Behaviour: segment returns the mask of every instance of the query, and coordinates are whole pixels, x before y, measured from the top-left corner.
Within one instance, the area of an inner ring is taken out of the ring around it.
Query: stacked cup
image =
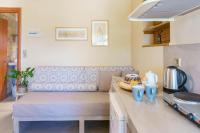
[[[156,85],[158,80],[158,76],[152,72],[150,70],[147,74],[146,72],[145,78],[146,76],[146,94],[150,102],[151,100],[151,102],[154,101],[156,99],[157,89]]]
[[[133,86],[132,92],[135,99],[135,100],[139,102],[142,101],[144,93],[144,86],[142,84],[140,85]]]
[[[151,102],[155,101],[157,92],[157,87],[156,85],[158,80],[158,76],[154,73],[150,71],[149,72],[145,74],[145,80],[146,78],[145,85],[144,87],[144,85],[140,84],[139,84],[135,86],[133,86],[132,91],[134,97],[136,101],[140,102],[141,101],[142,101],[144,95],[144,91],[146,86],[146,94],[149,101]]]

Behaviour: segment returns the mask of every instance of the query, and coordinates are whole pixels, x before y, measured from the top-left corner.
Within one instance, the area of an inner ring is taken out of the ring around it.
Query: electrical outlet
[[[181,67],[182,65],[182,59],[180,58],[175,58],[175,64],[177,67]]]

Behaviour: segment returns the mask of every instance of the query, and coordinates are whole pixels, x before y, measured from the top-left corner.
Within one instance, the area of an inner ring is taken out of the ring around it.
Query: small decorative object
[[[156,44],[161,44],[162,42],[162,38],[161,33],[157,33],[159,34],[156,34]]]
[[[28,83],[29,83],[28,78],[34,77],[33,76],[34,68],[28,68],[24,71],[22,71],[14,69],[10,70],[10,75],[8,75],[8,77],[16,79],[18,82],[17,81],[19,89],[18,92],[21,93],[25,93],[27,91]]]
[[[108,44],[108,21],[107,21],[101,20],[103,21],[92,21],[92,45],[95,46],[107,46]]]
[[[63,40],[70,41],[83,41],[87,40],[87,28],[65,28],[60,27],[56,28],[56,40],[65,41]]]

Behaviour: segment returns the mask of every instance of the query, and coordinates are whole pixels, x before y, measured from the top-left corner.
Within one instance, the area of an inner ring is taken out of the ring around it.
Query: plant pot
[[[15,98],[16,96],[16,92],[17,86],[15,84],[12,88],[12,97]]]
[[[27,87],[21,86],[19,86],[18,91],[18,93],[26,93],[27,91]]]

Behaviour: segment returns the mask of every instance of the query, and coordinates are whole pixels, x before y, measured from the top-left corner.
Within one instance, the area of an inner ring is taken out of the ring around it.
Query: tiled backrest
[[[73,82],[80,83],[84,83],[85,81],[84,73],[85,69],[84,67],[39,67],[35,68],[34,76],[32,80],[32,82],[39,83],[75,83]]]
[[[97,83],[98,81],[98,75],[99,71],[120,71],[125,72],[134,71],[133,67],[129,66],[111,66],[103,67],[105,66],[100,67],[80,66],[73,66],[59,67],[55,67],[52,66],[48,67],[36,67],[35,70],[33,79],[31,79],[31,82],[40,83]]]
[[[99,75],[98,77],[99,71],[99,67],[85,67],[84,76],[85,78],[85,82],[88,83],[93,83],[97,84],[99,79]]]
[[[34,76],[31,80],[29,86],[29,90],[36,91],[96,91],[99,83],[99,72],[102,71],[117,71],[121,72],[125,71],[126,72],[135,70],[132,68],[134,67],[124,66],[104,67],[96,67],[78,66],[72,67],[74,66],[59,67],[54,66],[50,67],[39,67],[35,68]]]
[[[123,72],[124,71],[129,72],[134,71],[134,68],[131,66],[103,66],[98,68],[100,69],[98,70],[105,71],[119,71]]]

